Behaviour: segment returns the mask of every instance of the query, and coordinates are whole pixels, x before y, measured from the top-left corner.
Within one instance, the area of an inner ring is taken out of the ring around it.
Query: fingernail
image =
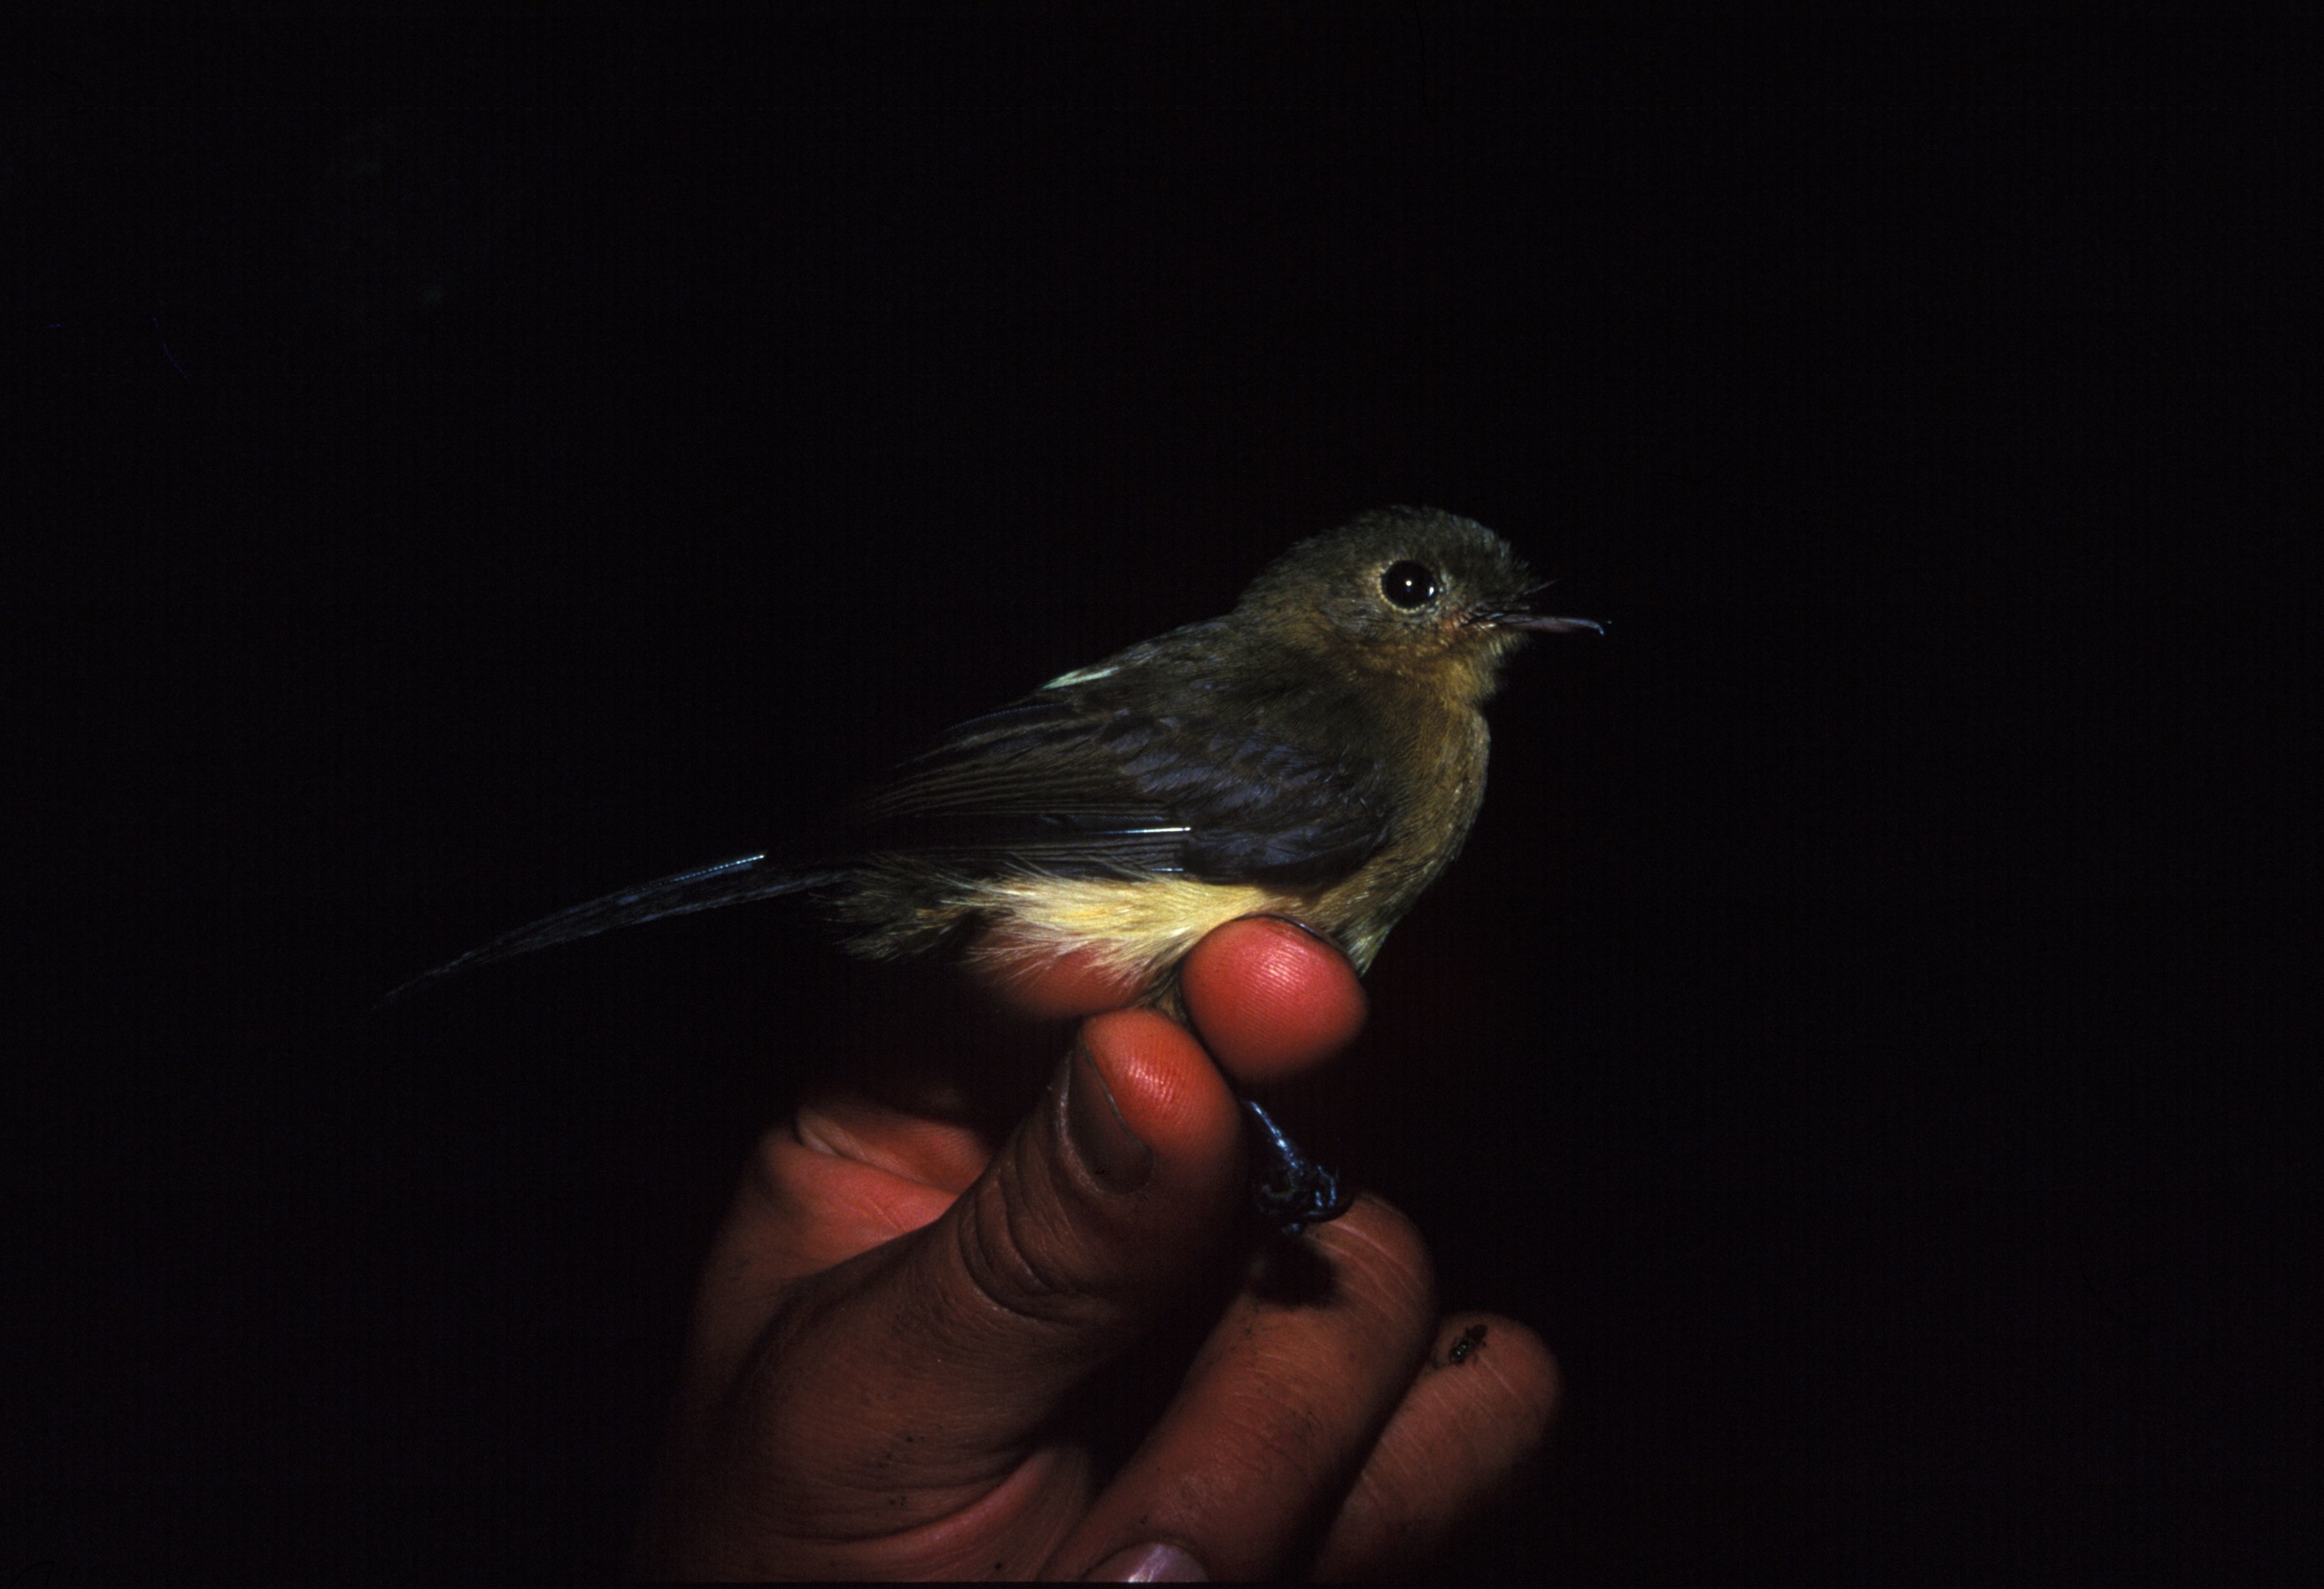
[[[1308,937],[1342,953],[1345,952],[1329,934],[1302,919],[1283,913],[1266,913],[1255,919],[1274,920],[1294,928]]]
[[[1108,1192],[1120,1194],[1134,1191],[1145,1184],[1152,1169],[1152,1150],[1128,1128],[1102,1077],[1084,1048],[1076,1043],[1069,1058],[1065,1112],[1073,1148],[1093,1177]]]
[[[1172,1545],[1155,1543],[1126,1548],[1090,1572],[1084,1581],[1139,1582],[1209,1582],[1207,1574],[1190,1554]]]

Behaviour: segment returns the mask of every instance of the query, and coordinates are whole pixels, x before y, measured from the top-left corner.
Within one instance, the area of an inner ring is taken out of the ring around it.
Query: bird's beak
[[[1598,621],[1574,617],[1538,615],[1524,612],[1504,612],[1493,614],[1493,621],[1497,626],[1534,633],[1554,633],[1585,632],[1602,636],[1606,633],[1607,625]]]

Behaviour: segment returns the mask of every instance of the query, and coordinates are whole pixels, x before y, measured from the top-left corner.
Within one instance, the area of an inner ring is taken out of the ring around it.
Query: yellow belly
[[[1314,898],[1249,884],[1215,884],[1172,876],[1134,881],[1022,876],[980,882],[958,902],[962,909],[1008,928],[983,951],[1016,962],[1055,956],[1073,949],[1093,955],[1105,969],[1146,984],[1153,984],[1186,955],[1204,935],[1227,922],[1256,914],[1280,914],[1305,920]]]

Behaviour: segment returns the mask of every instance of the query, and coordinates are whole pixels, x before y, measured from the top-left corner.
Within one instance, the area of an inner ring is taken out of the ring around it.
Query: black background
[[[1570,1402],[1549,1465],[1451,1569],[1635,1584],[1755,1569],[1873,1581],[2249,1576],[2316,1549],[2318,1381],[2302,1040],[2313,1016],[2316,364],[2306,42],[2279,33],[1566,27],[1551,34],[1425,6],[1376,14],[787,11],[778,23],[162,23],[118,7],[11,51],[0,208],[5,241],[7,827],[21,844],[12,1000],[0,1575],[45,1560],[58,1581],[604,1572],[621,1552],[670,1382],[691,1273],[736,1166],[803,1053],[844,1054],[881,992],[779,906],[618,936],[482,975],[384,1022],[364,1012],[386,986],[513,922],[610,886],[785,839],[941,725],[1129,641],[1219,610],[1280,546],[1377,502],[1436,503],[1499,527],[1615,639],[1534,646],[1497,705],[1493,792],[1462,862],[1398,931],[1370,980],[1375,1019],[1326,1105],[1342,1154],[1428,1233],[1447,1302],[1518,1314],[1559,1350]]]

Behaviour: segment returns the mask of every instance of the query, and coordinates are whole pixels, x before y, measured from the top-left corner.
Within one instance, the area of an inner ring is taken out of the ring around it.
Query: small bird
[[[1392,928],[1459,852],[1482,801],[1489,736],[1481,711],[1508,656],[1529,633],[1604,632],[1593,620],[1538,615],[1526,604],[1542,588],[1500,537],[1475,522],[1431,508],[1386,507],[1295,545],[1263,571],[1226,616],[1179,628],[1060,676],[1017,701],[954,726],[862,804],[826,858],[800,862],[755,854],[624,890],[515,929],[396,989],[616,928],[794,892],[825,893],[853,953],[878,959],[916,955],[977,938],[976,953],[1025,959],[1077,951],[1144,991],[1143,1001],[1180,1015],[1176,966],[1210,929],[1248,915],[1280,914],[1329,938],[1364,973]],[[1255,1104],[1245,1103],[1275,1163],[1256,1189],[1262,1212],[1289,1231],[1333,1216],[1347,1204],[1335,1178],[1304,1156]]]

